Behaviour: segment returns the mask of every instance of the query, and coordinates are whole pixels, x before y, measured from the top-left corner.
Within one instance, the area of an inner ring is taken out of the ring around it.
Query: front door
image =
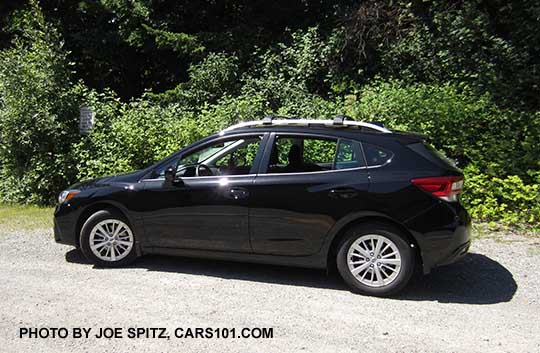
[[[144,200],[143,215],[146,237],[150,245],[159,247],[246,252],[251,252],[248,224],[248,216],[251,190],[255,176],[253,172],[263,136],[245,136],[211,142],[179,158],[176,163],[177,177],[174,183],[168,184],[163,177],[144,181],[145,186],[141,196]]]

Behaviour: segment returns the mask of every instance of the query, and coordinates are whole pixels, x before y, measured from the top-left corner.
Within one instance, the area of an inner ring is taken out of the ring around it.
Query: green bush
[[[526,224],[537,226],[540,221],[540,186],[537,179],[536,183],[526,184],[518,175],[512,175],[501,177],[492,177],[481,173],[475,166],[470,166],[464,170],[466,180],[464,189],[463,200],[472,217],[478,221],[498,221],[504,224],[515,226]]]
[[[180,84],[173,89],[160,94],[147,93],[146,97],[151,98],[161,104],[179,103],[185,106],[196,107],[206,104],[214,103],[224,96],[237,93],[240,79],[239,75],[238,60],[237,56],[232,56],[221,53],[210,53],[202,62],[191,66],[188,71],[189,75],[189,80]]]
[[[404,1],[398,6],[409,15],[397,39],[381,49],[381,75],[404,79],[408,82],[425,82],[438,83],[450,81],[465,83],[481,94],[489,91],[501,106],[525,107],[538,106],[538,82],[537,35],[538,16],[540,9],[535,1],[520,1],[519,3],[495,2],[486,3],[479,0],[471,0],[458,3],[451,1],[435,1],[412,5]],[[499,29],[514,29],[504,34]],[[414,7],[424,8],[415,12]]]
[[[481,74],[486,81],[474,80],[475,68],[457,74],[458,80],[448,81],[443,73],[419,83],[413,79],[421,72],[437,74],[437,69],[459,73],[458,63],[477,42],[468,26],[463,32],[448,33],[438,40],[454,44],[463,35],[466,41],[458,53],[446,53],[444,42],[428,48],[414,40],[430,33],[423,28],[395,43],[392,53],[398,58],[424,52],[421,63],[438,65],[416,68],[403,61],[402,81],[379,78],[357,87],[337,67],[344,39],[341,29],[322,33],[317,27],[290,33],[286,39],[269,48],[257,50],[251,59],[250,68],[241,68],[236,54],[212,53],[188,69],[189,79],[171,90],[160,94],[148,92],[140,98],[122,102],[114,92],[107,89],[100,93],[72,80],[68,55],[56,30],[45,22],[36,1],[31,0],[29,10],[20,12],[13,19],[23,31],[16,33],[11,46],[0,53],[0,201],[51,203],[58,192],[77,180],[93,178],[143,168],[186,145],[240,121],[253,120],[271,114],[311,118],[330,118],[337,114],[347,114],[359,120],[380,121],[391,128],[423,133],[431,144],[458,162],[466,177],[463,199],[473,218],[488,221],[500,221],[507,224],[537,224],[540,220],[540,143],[540,112],[502,109],[490,93],[484,93],[480,86],[503,87],[500,79]],[[91,106],[95,113],[96,125],[88,136],[79,135],[78,128],[79,107]],[[488,53],[494,51],[510,60],[513,50],[496,39],[484,38],[489,44]],[[491,73],[485,53],[471,61],[480,63],[479,71]],[[467,14],[438,18],[437,27]],[[401,63],[384,56],[387,67],[401,68]],[[442,63],[428,59],[435,54]],[[458,22],[449,22],[453,26],[462,27]],[[313,147],[322,150],[322,143]]]
[[[470,164],[477,166],[483,173],[490,175],[518,175],[527,180],[531,180],[528,176],[528,170],[540,170],[540,164],[537,157],[540,153],[540,144],[534,142],[540,140],[540,115],[503,110],[498,107],[487,93],[479,96],[470,89],[453,84],[436,85],[420,84],[406,85],[398,81],[376,81],[370,85],[364,86],[353,95],[348,96],[346,100],[346,110],[351,116],[368,121],[380,121],[392,128],[425,134],[429,142],[439,149],[445,152],[448,157],[455,159],[462,168]]]
[[[26,30],[16,35],[11,47],[0,53],[0,202],[50,203],[61,189],[75,177],[76,173],[70,147],[77,136],[80,87],[70,82],[70,65],[62,48],[62,43],[56,30],[46,23],[35,1],[30,1],[30,11],[19,12],[14,21]]]
[[[87,137],[83,137],[74,147],[78,162],[78,179],[85,179],[120,173],[143,168],[173,152],[178,149],[178,142],[182,140],[182,127],[184,119],[189,119],[177,105],[170,105],[164,108],[151,104],[147,101],[142,100],[127,104],[121,103],[113,97],[103,104],[95,102],[92,106],[95,111],[96,124],[92,132]]]
[[[306,30],[292,33],[289,43],[280,42],[267,51],[258,51],[254,53],[255,58],[253,68],[246,73],[242,79],[242,86],[241,91],[244,96],[260,95],[267,103],[269,108],[275,113],[284,107],[296,108],[281,110],[285,112],[290,111],[294,114],[305,113],[303,116],[320,117],[318,107],[326,104],[323,97],[327,95],[333,85],[341,80],[334,63],[342,41],[342,35],[341,31],[335,31],[326,36],[322,35],[316,26]],[[315,107],[304,103],[315,103]],[[299,105],[307,110],[300,109]]]

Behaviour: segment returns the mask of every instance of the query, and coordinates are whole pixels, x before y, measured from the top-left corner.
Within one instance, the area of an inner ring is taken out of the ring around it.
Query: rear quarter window
[[[340,140],[338,146],[336,154],[335,169],[339,170],[342,169],[348,169],[361,167],[365,167],[365,163],[361,151],[361,149],[358,143],[348,140]]]

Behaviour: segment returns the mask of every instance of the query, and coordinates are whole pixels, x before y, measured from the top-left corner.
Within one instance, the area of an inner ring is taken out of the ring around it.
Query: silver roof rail
[[[298,126],[321,125],[328,127],[335,127],[352,126],[361,127],[377,131],[383,133],[391,133],[391,130],[372,123],[352,121],[353,120],[344,120],[337,122],[334,120],[308,119],[273,119],[268,117],[262,120],[243,122],[233,125],[221,131],[219,135],[223,135],[226,132],[245,127],[262,126]]]

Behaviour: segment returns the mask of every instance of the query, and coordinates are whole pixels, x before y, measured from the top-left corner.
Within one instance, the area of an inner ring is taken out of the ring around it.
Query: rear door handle
[[[249,195],[249,193],[247,189],[238,187],[234,187],[229,190],[229,196],[234,199],[236,200],[240,199],[244,199],[248,197]]]
[[[333,198],[347,199],[357,197],[358,193],[355,189],[349,188],[337,188],[329,191],[329,196]]]

